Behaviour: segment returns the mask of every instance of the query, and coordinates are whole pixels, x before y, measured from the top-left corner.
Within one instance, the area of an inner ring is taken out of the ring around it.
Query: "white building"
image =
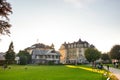
[[[59,52],[54,51],[53,49],[47,50],[33,49],[32,52],[32,63],[36,63],[45,64],[53,63],[54,64],[59,64],[60,60],[60,56]]]
[[[0,52],[0,65],[4,65],[3,64],[5,61],[5,53]]]
[[[4,58],[5,55],[6,54],[1,52],[0,55],[0,60],[5,60],[5,56]]]

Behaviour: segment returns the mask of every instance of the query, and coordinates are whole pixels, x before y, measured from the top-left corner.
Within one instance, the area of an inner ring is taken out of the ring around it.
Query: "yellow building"
[[[94,48],[94,46],[89,44],[87,41],[81,41],[81,39],[80,39],[76,42],[70,43],[66,43],[66,42],[63,44],[61,46],[59,50],[60,54],[61,54],[60,61],[61,63],[66,64],[66,63],[69,64],[82,63],[87,63],[87,61],[84,54],[85,53],[85,49],[92,47]]]

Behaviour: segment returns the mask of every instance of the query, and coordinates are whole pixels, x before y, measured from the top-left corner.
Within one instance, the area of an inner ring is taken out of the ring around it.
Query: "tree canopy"
[[[110,53],[110,55],[112,59],[115,59],[120,60],[120,45],[115,45],[111,48]]]
[[[10,3],[9,3],[5,0],[0,0],[0,35],[9,35],[10,34],[10,30],[9,30],[11,26],[11,24],[9,24],[9,20],[8,16],[11,12],[12,14],[12,8]]]
[[[109,55],[106,53],[102,54],[101,55],[101,59],[105,61],[108,60],[110,60]]]
[[[89,48],[85,50],[85,55],[86,59],[90,62],[93,62],[99,59],[101,55],[101,54],[97,49],[91,48]]]
[[[20,57],[20,64],[22,65],[29,64],[31,61],[31,55],[25,50],[21,51],[18,51],[20,52],[16,55]]]

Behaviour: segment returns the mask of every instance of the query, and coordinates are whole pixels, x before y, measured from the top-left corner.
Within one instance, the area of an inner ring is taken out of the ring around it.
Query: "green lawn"
[[[0,80],[104,80],[106,79],[102,79],[102,75],[101,74],[90,71],[85,70],[78,68],[72,68],[65,66],[34,66],[36,65],[32,66],[21,66],[15,65],[10,67],[12,68],[10,69],[3,70],[0,66]],[[26,70],[24,69],[27,68]]]
[[[109,65],[110,67],[117,68],[113,65],[115,64],[104,64],[105,66]],[[117,69],[120,69],[120,64],[119,64]]]

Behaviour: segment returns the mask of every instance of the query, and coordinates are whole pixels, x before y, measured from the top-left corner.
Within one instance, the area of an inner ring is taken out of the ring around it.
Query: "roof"
[[[64,48],[68,48],[68,45],[70,45],[74,44],[72,45],[77,44],[88,44],[86,45],[90,44],[86,41],[82,41],[80,38],[76,43],[75,41],[71,43],[67,42],[69,43],[64,42],[62,45],[66,47]]]
[[[42,43],[38,43],[33,45],[30,47],[35,48],[43,48],[52,49],[52,46],[54,47],[53,43],[52,45],[53,46],[46,45]]]
[[[51,45],[51,46],[43,44],[44,43],[35,43],[37,44],[33,44],[31,47],[27,47],[26,50],[29,50],[38,49],[36,48],[41,49],[49,49],[47,50],[52,49],[54,49],[54,44]]]
[[[37,49],[33,49],[32,54],[33,55],[60,55],[60,53],[51,49],[49,50],[43,50]]]

